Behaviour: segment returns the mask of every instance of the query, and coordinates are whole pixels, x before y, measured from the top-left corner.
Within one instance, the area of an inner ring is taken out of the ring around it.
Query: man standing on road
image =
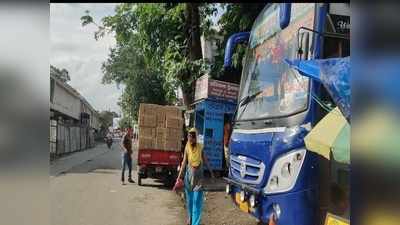
[[[129,127],[126,134],[123,137],[120,145],[123,150],[122,163],[122,171],[121,180],[123,185],[125,185],[125,171],[126,165],[128,168],[128,182],[133,183],[135,182],[132,179],[132,133],[132,129]]]

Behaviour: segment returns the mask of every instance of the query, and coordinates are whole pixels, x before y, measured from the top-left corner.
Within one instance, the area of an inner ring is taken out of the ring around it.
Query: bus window
[[[333,108],[336,106],[328,91],[326,89],[322,84],[319,84],[318,88],[321,90],[318,99],[315,100],[319,101],[322,105],[318,104],[317,106],[316,113],[316,118],[315,123],[318,123],[322,118],[328,114],[327,108]],[[318,97],[314,96],[312,97],[316,98]]]
[[[333,3],[329,5],[330,9],[330,13],[328,13],[326,17],[325,32],[335,34],[350,34],[350,17],[348,14],[349,8],[349,4],[343,3],[337,4]],[[345,57],[350,56],[350,39],[334,37],[325,36],[324,41],[323,58]]]

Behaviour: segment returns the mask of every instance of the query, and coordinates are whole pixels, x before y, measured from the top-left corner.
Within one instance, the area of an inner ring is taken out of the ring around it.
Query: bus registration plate
[[[241,194],[237,193],[235,195],[235,200],[236,202],[239,206],[240,210],[241,210],[247,213],[249,212],[249,206],[247,201],[242,202],[240,199],[240,195]]]
[[[325,221],[325,225],[350,225],[349,221],[341,217],[334,215],[330,213],[327,213]]]

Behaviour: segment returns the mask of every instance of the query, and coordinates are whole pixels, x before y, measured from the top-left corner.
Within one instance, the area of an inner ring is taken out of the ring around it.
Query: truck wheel
[[[167,188],[173,187],[174,185],[174,181],[171,175],[167,175],[164,179],[165,179],[164,181]]]
[[[138,179],[137,179],[139,187],[140,186],[142,186],[142,177],[139,173],[138,175]]]

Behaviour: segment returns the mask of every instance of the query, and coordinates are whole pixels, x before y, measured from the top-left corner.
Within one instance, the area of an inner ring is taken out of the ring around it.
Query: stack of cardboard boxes
[[[182,113],[180,109],[174,106],[164,106],[153,104],[145,104],[141,103],[139,109],[139,149],[152,149],[172,151],[181,151],[181,141],[183,133],[183,128],[182,130],[183,122]]]

